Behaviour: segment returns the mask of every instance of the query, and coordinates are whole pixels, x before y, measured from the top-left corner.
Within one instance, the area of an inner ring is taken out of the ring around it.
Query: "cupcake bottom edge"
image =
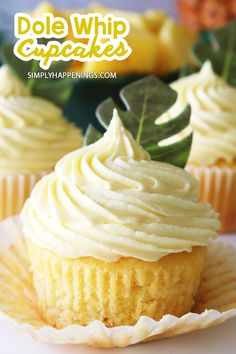
[[[101,321],[108,327],[112,327],[124,325],[134,325],[141,316],[147,316],[159,321],[166,313],[180,317],[190,311],[194,304],[194,299],[198,289],[205,261],[206,247],[194,247],[192,252],[184,252],[169,255],[156,262],[147,262],[132,258],[124,258],[117,262],[108,263],[89,257],[84,257],[74,260],[61,257],[49,251],[39,247],[27,239],[27,246],[33,274],[33,282],[36,290],[39,310],[41,315],[49,325],[59,328],[65,327],[71,324],[79,324],[85,326],[95,320]]]

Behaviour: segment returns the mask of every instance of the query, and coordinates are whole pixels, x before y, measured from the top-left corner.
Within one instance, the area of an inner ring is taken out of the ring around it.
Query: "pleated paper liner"
[[[32,190],[35,185],[43,176],[47,174],[47,172],[44,172],[36,174],[18,174],[0,175],[0,221],[10,216],[18,214],[23,206],[25,201],[29,196]]]
[[[221,232],[228,233],[236,231],[236,216],[235,218],[236,210],[236,164],[229,165],[209,166],[196,166],[191,164],[186,167],[187,171],[191,173],[195,178],[199,180],[200,186],[200,197],[201,201],[211,203],[213,207],[216,211],[220,213],[221,225]]]
[[[170,315],[164,316],[161,320],[157,321],[145,316],[141,317],[136,325],[107,328],[101,321],[95,321],[87,326],[70,325],[62,329],[53,328],[47,324],[37,311],[36,297],[32,283],[31,273],[19,217],[15,216],[0,223],[0,309],[1,317],[16,326],[19,331],[37,340],[49,343],[66,344],[80,344],[101,347],[123,347],[140,342],[154,340],[161,338],[173,336],[217,325],[236,315],[236,249],[231,245],[216,241],[210,243],[208,247],[207,262],[204,272],[195,307],[192,312],[185,315],[180,318]]]

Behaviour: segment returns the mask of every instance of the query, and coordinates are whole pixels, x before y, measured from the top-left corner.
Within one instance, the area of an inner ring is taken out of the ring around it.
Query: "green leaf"
[[[179,133],[189,125],[190,117],[190,106],[187,106],[181,114],[172,120],[159,124],[155,124],[155,121],[173,105],[177,98],[177,93],[168,86],[161,82],[156,76],[151,75],[128,85],[121,90],[120,95],[126,109],[119,108],[111,97],[99,105],[96,112],[98,119],[102,126],[106,129],[108,126],[112,117],[114,108],[116,108],[125,126],[142,146],[150,153],[153,160],[169,162],[177,166],[184,167],[187,161],[190,150],[192,138],[192,134],[181,140],[163,146],[163,141]]]
[[[88,124],[90,125],[88,126],[84,137],[84,146],[89,145],[95,142],[101,138],[102,137],[102,133],[100,133],[92,124]]]
[[[51,101],[60,106],[62,106],[66,103],[69,98],[73,88],[73,81],[68,79],[55,79],[47,77],[37,78],[28,78],[28,73],[33,72],[40,73],[48,75],[50,73],[58,73],[66,71],[71,62],[57,61],[53,62],[48,70],[44,70],[40,68],[38,61],[34,60],[27,61],[23,61],[16,57],[13,51],[14,43],[8,43],[2,48],[1,55],[2,59],[4,63],[8,64],[19,78],[31,89],[33,95],[45,98]]]
[[[180,141],[174,143],[170,145],[159,147],[158,146],[152,151],[147,148],[147,150],[151,155],[153,160],[156,160],[166,162],[176,166],[184,168],[188,159],[192,142],[192,134],[190,134],[184,138]]]
[[[230,84],[232,85],[236,85],[236,19],[220,29],[209,31],[202,33],[198,42],[194,46],[192,50],[194,58],[199,66],[207,60],[210,60],[212,64],[214,71]]]
[[[57,105],[60,106],[64,106],[65,104],[68,100],[71,95],[73,88],[73,84],[72,80],[68,79],[64,78],[66,79],[54,80],[50,80],[50,79],[42,81],[39,78],[37,85],[34,85],[33,89],[32,90],[33,95],[47,99],[53,102]]]
[[[14,45],[11,43],[7,43],[2,49],[1,54],[1,58],[4,63],[8,64],[19,78],[25,83],[27,83],[27,73],[31,70],[33,62],[32,60],[26,62],[21,60],[17,57],[14,55],[13,50]]]

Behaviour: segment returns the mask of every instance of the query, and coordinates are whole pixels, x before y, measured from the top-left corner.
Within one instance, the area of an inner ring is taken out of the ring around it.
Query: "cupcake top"
[[[178,98],[176,102],[164,116],[164,118],[173,118],[185,108],[188,102],[191,106],[192,110],[191,119],[191,123],[194,132],[192,148],[190,153],[189,162],[198,165],[211,165],[217,163],[220,159],[230,163],[234,161],[236,157],[236,88],[230,86],[214,73],[210,62],[206,62],[202,67],[200,72],[178,80],[171,84],[171,87],[178,92]]]
[[[33,242],[39,246],[50,250],[63,257],[72,258],[90,256],[108,262],[116,261],[123,257],[133,257],[147,261],[155,261],[168,254],[185,251],[191,251],[193,246],[201,245],[205,246],[209,238],[215,237],[219,226],[218,217],[209,204],[203,204],[198,201],[198,182],[183,169],[161,162],[152,161],[149,155],[124,127],[115,110],[114,115],[107,131],[102,138],[95,143],[77,150],[64,157],[56,164],[55,171],[41,180],[36,186],[26,203],[21,214],[25,236],[31,238]]]
[[[66,120],[63,116],[61,109],[57,107],[52,103],[44,99],[32,96],[29,89],[13,74],[8,66],[5,65],[0,68],[0,174],[17,173],[35,173],[52,170],[58,160],[67,153],[81,146],[82,138],[80,130]]]

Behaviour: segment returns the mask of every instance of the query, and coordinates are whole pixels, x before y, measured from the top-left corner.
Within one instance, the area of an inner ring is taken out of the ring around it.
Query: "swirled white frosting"
[[[190,153],[189,162],[199,165],[211,165],[222,159],[232,163],[236,156],[236,89],[230,86],[214,73],[210,62],[206,62],[199,73],[185,77],[174,82],[171,86],[178,94],[178,98],[176,102],[167,113],[163,115],[163,120],[175,117],[186,107],[188,102],[191,106],[192,110],[191,119],[191,124],[194,132],[192,148]]]
[[[0,70],[0,174],[17,173],[26,173],[47,171],[52,170],[58,160],[67,153],[81,146],[82,138],[80,130],[70,123],[66,121],[61,110],[47,100],[31,96],[29,89],[18,79],[14,76],[9,67],[4,65]]]
[[[171,165],[150,160],[150,156],[139,144],[124,127],[116,112],[114,116],[107,131],[102,138],[93,144],[82,148],[69,154],[57,163],[54,172],[44,178],[37,184],[25,205],[21,215],[23,222],[25,236],[31,238],[33,242],[39,246],[50,250],[61,256],[72,258],[89,256],[106,261],[116,261],[122,257],[133,257],[148,261],[155,261],[168,254],[185,251],[191,251],[192,247],[199,245],[205,246],[209,238],[216,236],[219,224],[217,215],[208,204],[198,202],[198,182],[185,171]]]

